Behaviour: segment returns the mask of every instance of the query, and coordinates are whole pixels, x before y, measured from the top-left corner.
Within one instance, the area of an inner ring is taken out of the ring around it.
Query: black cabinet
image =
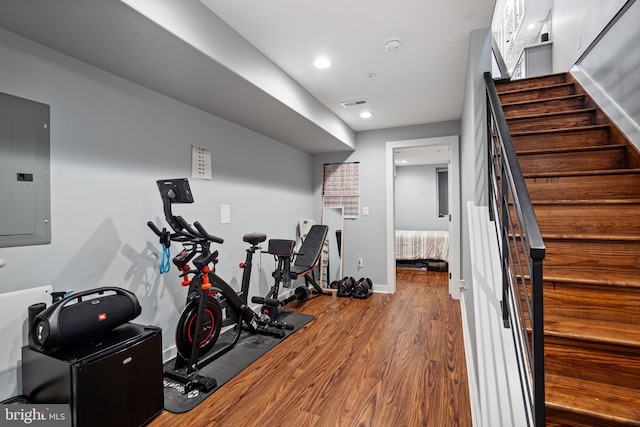
[[[40,352],[27,346],[22,348],[22,368],[23,394],[27,395],[31,403],[70,404],[73,427],[115,427],[139,426],[147,423],[164,408],[161,329],[128,323],[115,329],[110,333],[93,340],[49,352]]]

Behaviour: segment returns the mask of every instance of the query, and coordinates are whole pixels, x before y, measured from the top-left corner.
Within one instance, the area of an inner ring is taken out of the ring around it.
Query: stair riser
[[[533,154],[519,155],[518,158],[523,173],[550,172],[590,171],[622,168],[624,164],[624,149],[612,149],[610,150],[602,150],[546,154]]]
[[[577,413],[567,408],[559,406],[553,406],[547,405],[546,410],[546,427],[595,427],[629,427],[629,424],[624,421],[625,420],[620,421],[613,419],[596,418],[583,413]]]
[[[610,144],[608,129],[595,129],[593,130],[585,130],[557,133],[553,133],[526,135],[512,135],[513,141],[516,151],[520,151],[537,149],[538,150],[551,149],[576,148],[586,146],[597,146]]]
[[[591,110],[587,110],[569,114],[546,116],[542,116],[522,118],[515,118],[507,119],[509,129],[511,133],[530,131],[557,129],[561,129],[574,127],[594,125],[597,124],[596,114]]]
[[[582,109],[584,106],[584,97],[578,97],[576,98],[559,99],[553,100],[548,100],[531,103],[522,104],[520,103],[516,104],[504,105],[503,110],[507,118],[528,115],[541,114],[553,112],[568,111]]]
[[[534,205],[534,210],[538,223],[543,234],[577,235],[617,235],[640,236],[640,203],[630,204],[584,204],[576,205],[548,204]]]
[[[519,92],[499,93],[500,102],[504,104],[516,102],[522,102],[530,100],[538,100],[550,98],[554,98],[573,95],[575,94],[575,87],[570,84],[566,84],[568,85],[554,86],[531,91]]]
[[[553,75],[545,76],[529,79],[515,80],[508,83],[497,84],[496,88],[498,92],[511,91],[533,88],[537,88],[561,84],[566,82],[566,78],[564,74],[555,74]]]
[[[583,341],[553,336],[545,336],[545,373],[560,375],[592,381],[604,382],[627,388],[640,399],[640,349],[622,346]]]
[[[640,176],[632,174],[613,174],[611,175],[598,175],[525,178],[526,184],[532,201],[563,200],[613,199],[640,198]]]
[[[615,286],[604,286],[574,283],[556,282],[545,280],[543,286],[545,316],[560,316],[564,318],[573,318],[590,319],[596,321],[618,321],[633,324],[640,324],[640,289]],[[530,281],[527,279],[527,288],[531,293]],[[521,290],[521,298],[524,303],[523,289]]]
[[[582,277],[592,272],[604,272],[615,271],[632,275],[636,275],[640,282],[640,244],[635,242],[599,241],[557,240],[545,239],[546,255],[544,261],[544,277],[557,276],[556,271],[568,272],[573,271],[577,273]]]

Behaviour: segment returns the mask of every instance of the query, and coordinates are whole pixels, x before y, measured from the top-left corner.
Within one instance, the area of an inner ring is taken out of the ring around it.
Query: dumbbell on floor
[[[350,297],[352,294],[355,283],[356,283],[354,277],[345,277],[336,283],[337,296],[342,297]]]
[[[373,289],[372,281],[368,278],[362,278],[354,284],[353,291],[353,297],[357,298],[364,299],[368,298],[373,293]]]

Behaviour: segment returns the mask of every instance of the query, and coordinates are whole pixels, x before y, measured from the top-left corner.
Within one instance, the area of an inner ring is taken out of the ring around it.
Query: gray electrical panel
[[[51,243],[50,198],[50,176],[49,172],[50,158],[49,124],[50,110],[48,105],[6,94],[0,92],[0,247],[42,244]]]

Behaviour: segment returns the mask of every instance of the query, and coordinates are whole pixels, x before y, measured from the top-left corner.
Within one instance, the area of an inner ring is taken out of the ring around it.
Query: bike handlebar
[[[193,235],[215,243],[221,244],[224,242],[222,238],[209,234],[203,226],[196,220],[193,224],[197,230],[197,231],[192,228],[190,224],[181,216],[177,216],[176,221],[189,233]]]
[[[180,216],[175,217],[177,223],[186,230],[171,235],[171,240],[181,241],[193,239],[194,238],[201,239],[220,244],[224,242],[222,238],[209,234],[203,226],[197,221],[193,224],[197,230],[195,230]],[[147,225],[158,237],[162,238],[164,234],[153,222],[149,221],[148,220]]]
[[[162,233],[153,222],[149,221],[148,220],[147,224],[150,229],[159,237],[162,237]]]
[[[190,234],[196,237],[201,237],[198,232],[191,227],[191,226],[183,217],[179,216],[175,216],[174,218],[179,225]]]
[[[221,244],[225,241],[223,239],[216,236],[214,236],[208,233],[204,227],[197,221],[196,222],[195,220],[194,225],[196,228],[204,238],[215,243]]]

